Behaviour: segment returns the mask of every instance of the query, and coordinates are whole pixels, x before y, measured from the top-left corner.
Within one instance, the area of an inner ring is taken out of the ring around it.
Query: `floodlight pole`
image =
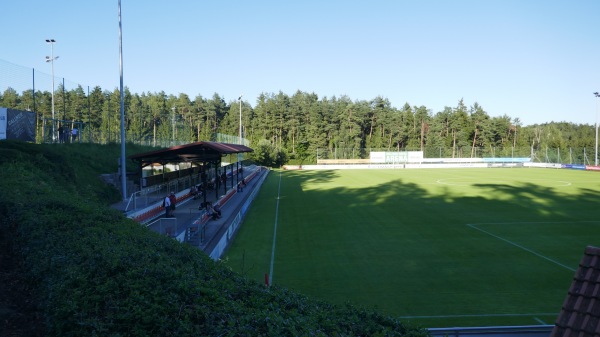
[[[242,100],[243,94],[241,94],[238,99],[239,103],[239,142],[240,146],[242,143]]]
[[[242,137],[242,100],[243,94],[241,94],[238,99],[239,103],[239,137],[238,142],[241,146],[243,144]],[[242,155],[243,154],[239,153],[237,155],[238,163],[241,163]]]
[[[595,130],[595,166],[598,166],[598,100],[596,100],[596,111]],[[594,94],[596,98],[600,98],[600,93],[598,92],[594,92]]]
[[[172,108],[173,113],[172,116],[172,136],[173,142],[172,146],[176,145],[175,144],[175,119],[176,121],[175,114],[176,108],[174,105]]]
[[[50,56],[46,56],[46,62],[50,62],[51,64],[52,87],[51,96],[51,100],[52,122],[52,138],[54,142],[55,136],[55,121],[54,94],[54,86],[55,88],[54,79],[54,60],[58,58],[58,56],[54,57],[53,52],[53,44],[57,42],[53,39],[47,39],[45,40],[51,47],[51,54]]]
[[[121,7],[121,0],[118,0],[118,11],[119,33],[119,57],[120,79],[120,110],[121,144],[121,182],[122,196],[123,200],[127,200],[127,175],[125,153],[126,155],[125,123],[124,114],[124,95],[123,72],[123,64],[122,41]]]

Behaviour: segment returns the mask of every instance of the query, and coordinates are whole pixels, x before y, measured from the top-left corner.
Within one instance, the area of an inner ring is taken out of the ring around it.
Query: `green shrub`
[[[0,235],[11,236],[13,248],[27,274],[25,281],[36,290],[36,298],[43,314],[43,321],[49,336],[189,336],[212,335],[227,336],[250,335],[279,336],[425,336],[426,331],[405,325],[395,319],[351,306],[340,307],[314,300],[278,287],[267,288],[246,279],[213,261],[199,250],[152,232],[107,207],[117,193],[100,182],[99,174],[115,171],[116,162],[100,158],[100,154],[113,151],[98,145],[64,146],[39,145],[16,142],[0,142],[0,210],[4,215],[0,220]]]

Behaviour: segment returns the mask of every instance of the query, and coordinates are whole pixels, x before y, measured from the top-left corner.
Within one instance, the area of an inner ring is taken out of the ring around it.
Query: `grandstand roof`
[[[600,336],[600,248],[590,246],[585,249],[585,253],[580,262],[579,267],[576,273],[552,332],[551,337],[592,336]]]
[[[254,150],[244,145],[210,142],[197,142],[188,144],[176,146],[160,150],[147,152],[129,156],[130,159],[140,162],[143,166],[144,164],[161,163],[188,162],[207,162],[219,160],[224,155],[238,153],[251,152]]]

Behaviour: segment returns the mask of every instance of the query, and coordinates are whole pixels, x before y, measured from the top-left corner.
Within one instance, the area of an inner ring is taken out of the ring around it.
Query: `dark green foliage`
[[[274,148],[267,140],[261,140],[253,150],[255,150],[249,155],[250,159],[257,163],[258,165],[270,167],[279,167],[283,165],[288,161],[286,153],[279,149]]]
[[[532,125],[524,125],[518,116],[490,116],[477,101],[468,106],[462,98],[453,106],[446,106],[439,112],[423,106],[411,106],[408,102],[401,107],[394,107],[389,100],[379,96],[369,100],[354,100],[346,96],[320,97],[316,94],[298,90],[291,96],[283,92],[259,94],[254,105],[238,100],[228,101],[216,93],[210,99],[199,95],[192,99],[186,94],[170,95],[163,91],[152,93],[132,93],[126,88],[124,92],[125,126],[126,139],[141,143],[161,144],[166,147],[182,142],[215,141],[217,134],[238,136],[241,123],[244,137],[252,148],[266,150],[259,145],[265,141],[269,148],[266,153],[254,156],[256,160],[263,158],[266,166],[278,167],[284,164],[313,164],[318,159],[345,159],[368,158],[368,151],[423,151],[427,158],[448,157],[528,157],[535,151],[544,151],[548,148],[573,156],[566,162],[582,164],[585,160],[584,152],[594,148],[594,126],[589,124],[577,124],[555,121]],[[119,90],[107,91],[95,86],[87,101],[84,91],[79,87],[68,92],[64,116],[67,121],[85,123],[80,135],[84,142],[110,143],[120,139],[120,119],[117,114],[120,97]],[[26,111],[31,105],[32,91],[20,93],[8,87],[0,96],[0,106]],[[37,105],[38,117],[50,118],[51,104]],[[50,92],[35,92],[41,101],[49,102]],[[40,142],[44,133],[40,122],[37,132]],[[555,158],[540,158],[545,163]],[[297,147],[302,142],[306,143],[304,149]]]
[[[425,336],[425,331],[407,326],[389,317],[351,306],[339,307],[313,300],[281,288],[266,288],[242,277],[210,259],[201,251],[150,231],[105,206],[119,193],[104,186],[98,177],[99,173],[114,172],[116,164],[113,155],[117,153],[111,146],[82,145],[72,146],[40,145],[2,141],[0,145],[0,213],[0,237],[10,237],[9,253],[16,258],[26,276],[22,281],[35,290],[35,296],[48,336],[229,336],[252,335],[275,336]]]

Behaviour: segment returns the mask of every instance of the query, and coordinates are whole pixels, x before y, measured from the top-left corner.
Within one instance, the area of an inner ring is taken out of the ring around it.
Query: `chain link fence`
[[[579,148],[543,148],[521,147],[506,147],[502,148],[498,147],[485,148],[459,147],[426,147],[423,151],[423,158],[526,158],[530,158],[532,162],[547,163],[594,165],[596,154],[593,149]],[[391,151],[386,148],[335,148],[333,149],[317,149],[316,155],[316,159],[346,159],[350,160],[359,159],[369,159],[372,152],[399,152],[422,151],[419,149],[404,148],[399,151]]]

